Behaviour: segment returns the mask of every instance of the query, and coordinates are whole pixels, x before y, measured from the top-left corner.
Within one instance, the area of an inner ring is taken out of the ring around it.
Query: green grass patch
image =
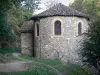
[[[49,65],[53,66],[61,64],[61,61],[59,60],[53,60],[49,59],[37,58],[32,57],[23,55],[19,56],[25,59],[30,60],[31,60],[43,63]]]
[[[37,70],[33,70],[35,71],[31,71],[19,72],[11,72],[7,73],[1,72],[0,75],[54,75],[56,74],[50,71]]]
[[[88,69],[88,72],[85,71],[86,69],[85,70],[81,67],[83,66],[81,66],[74,64],[67,63],[66,65],[61,65],[54,67],[56,68],[65,75],[93,75]]]
[[[20,49],[16,48],[17,49],[11,48],[0,48],[0,54],[13,53],[17,53],[15,52],[20,53]]]

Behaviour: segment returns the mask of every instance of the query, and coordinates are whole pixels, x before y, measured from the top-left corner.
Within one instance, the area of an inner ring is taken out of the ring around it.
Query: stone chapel
[[[32,17],[31,17],[29,21],[24,23],[22,26],[21,31],[21,51],[23,54],[35,57],[51,59],[61,59],[63,61],[67,61],[78,62],[82,59],[81,58],[79,55],[79,50],[81,42],[84,37],[83,34],[87,31],[88,27],[88,21],[89,19],[86,14],[85,14],[81,12],[66,6],[60,3],[51,8],[39,14]]]

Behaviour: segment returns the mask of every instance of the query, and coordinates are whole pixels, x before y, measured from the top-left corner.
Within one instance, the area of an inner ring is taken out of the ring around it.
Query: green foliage
[[[71,5],[70,6],[75,9],[87,14],[91,20],[96,20],[100,17],[98,16],[100,11],[100,6],[98,6],[98,4],[100,0],[75,0],[75,2]]]
[[[89,14],[89,16],[91,23],[89,26],[89,28],[87,33],[86,36],[85,34],[86,38],[87,39],[83,40],[82,46],[81,50],[82,48],[82,51],[83,61],[87,62],[92,65],[95,66],[99,71],[100,69],[98,69],[98,65],[96,64],[99,64],[100,58],[100,0],[75,0],[75,2],[71,5],[73,8],[80,9],[78,10],[85,12],[88,16]]]
[[[4,40],[5,41],[9,40],[10,38],[10,40],[15,39],[15,38],[12,32],[11,26],[7,24],[6,15],[4,13],[0,13],[0,17],[3,17],[1,18],[0,19],[0,41]]]
[[[93,75],[93,73],[90,69],[90,68],[86,66],[82,66],[82,69],[89,75]]]
[[[69,6],[75,9],[83,12],[84,8],[83,10],[83,0],[75,0],[73,4],[72,4]]]
[[[38,5],[40,4],[40,0],[24,0],[22,4],[22,7],[23,9],[33,13],[37,8],[38,10]]]
[[[8,11],[8,10],[12,8],[13,5],[17,6],[20,2],[22,0],[4,0],[0,1],[0,9],[3,9],[1,10],[0,11],[1,12],[2,10],[3,13]]]
[[[12,5],[12,7],[9,11],[8,9],[7,16],[7,20],[8,24],[10,24],[11,25],[14,32],[14,34],[16,37],[16,41],[13,41],[17,44],[15,46],[18,47],[20,47],[20,43],[21,45],[20,40],[20,29],[23,24],[27,19],[28,21],[31,16],[32,18],[33,12],[34,11],[38,8],[38,7],[40,0],[21,0]],[[24,4],[27,2],[27,4],[30,4],[29,7],[30,5],[35,7],[33,7],[34,9],[31,8],[31,10],[33,10],[32,12],[27,9],[28,8],[25,8],[29,6]],[[30,2],[31,1],[33,2]],[[13,44],[12,45],[14,46]]]
[[[34,71],[34,75],[55,75],[55,72],[51,69],[45,66],[40,64],[35,64],[34,66],[34,62],[32,65],[31,63],[31,67],[30,65],[29,71]]]
[[[92,23],[89,28],[87,38],[88,36],[88,38],[84,40],[83,45],[83,46],[82,50],[83,48],[82,53],[83,57],[87,58],[83,61],[85,61],[88,62],[96,67],[97,67],[97,63],[99,63],[100,59],[100,21],[96,21]]]
[[[19,72],[13,72],[7,73],[1,72],[0,75],[54,75],[56,74],[48,70],[38,69],[31,71]]]
[[[86,71],[85,70],[87,70],[87,68],[84,68],[83,67],[75,64],[68,63],[63,65],[59,65],[54,68],[57,68],[58,70],[63,73],[63,75],[67,75],[68,74],[68,75],[93,75],[93,73],[88,69],[88,72]],[[86,69],[84,70],[84,69]]]
[[[15,52],[20,53],[20,49],[15,48],[17,49],[9,48],[0,48],[0,54],[13,53],[17,53]]]
[[[38,8],[38,3],[39,5],[40,0],[2,0],[4,1],[0,1],[0,10],[1,8],[0,13],[0,18],[1,16],[0,21],[0,45],[2,48],[2,42],[5,43],[9,44],[7,43],[12,43],[13,46],[16,47],[13,45],[13,42],[17,42],[16,43],[20,44],[20,39],[19,41],[20,33],[20,28],[25,20],[28,20],[32,15],[34,10]],[[32,11],[32,12],[26,9],[29,5],[29,9],[33,10]]]
[[[7,14],[8,10],[12,8],[13,5],[18,5],[16,4],[20,2],[20,0],[2,0],[4,1],[0,1],[0,10],[1,8],[0,13],[0,44],[1,42],[1,41],[5,41],[6,42],[10,41],[10,42],[15,40],[15,35],[13,34],[11,24],[10,26],[7,22]],[[2,45],[1,46],[2,48]]]
[[[22,7],[17,7],[13,6],[11,10],[9,10],[8,15],[8,23],[13,25],[14,29],[18,30],[19,28],[20,30],[21,25],[22,27],[23,22],[29,19],[32,15],[32,13],[28,11],[21,8]]]

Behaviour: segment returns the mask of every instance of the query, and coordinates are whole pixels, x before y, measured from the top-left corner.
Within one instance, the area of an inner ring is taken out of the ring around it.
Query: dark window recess
[[[37,36],[39,36],[39,24],[37,24]]]
[[[61,22],[57,20],[56,22],[55,20],[55,27],[54,25],[55,30],[54,28],[55,35],[61,35]]]
[[[78,24],[78,35],[81,35],[82,33],[82,25],[80,21]]]

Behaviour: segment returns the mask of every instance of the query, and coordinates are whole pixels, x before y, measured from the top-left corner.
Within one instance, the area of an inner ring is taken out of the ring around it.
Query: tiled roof
[[[66,6],[60,3],[47,10],[37,15],[32,17],[31,19],[40,18],[54,16],[72,16],[83,17],[88,18],[87,15],[81,12]]]

